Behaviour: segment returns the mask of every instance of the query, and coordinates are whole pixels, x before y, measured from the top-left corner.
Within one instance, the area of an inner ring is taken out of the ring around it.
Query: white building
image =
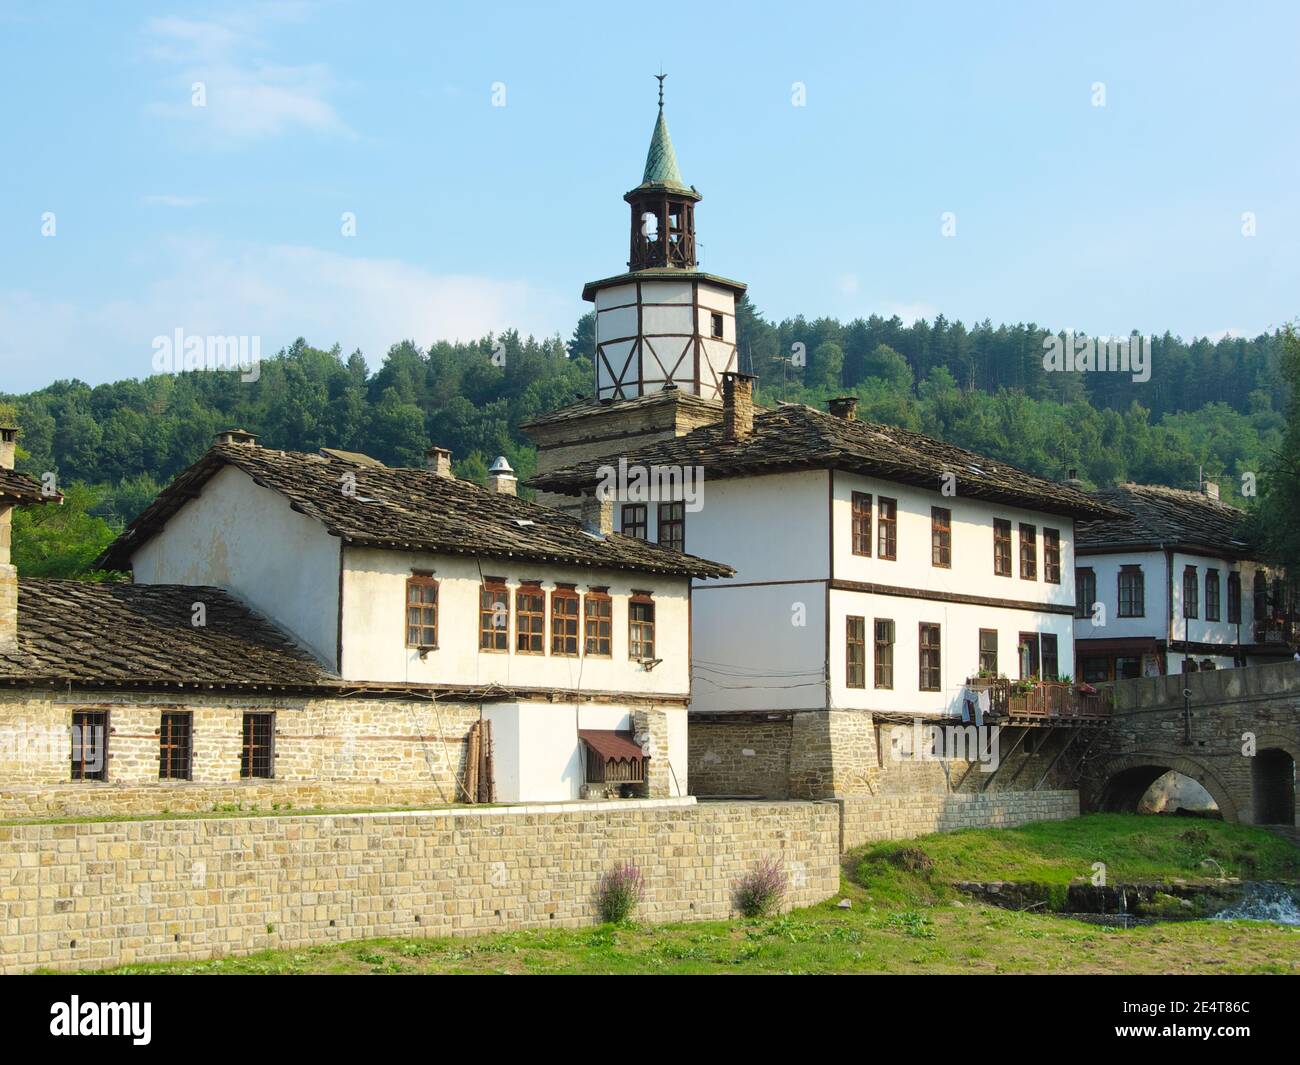
[[[1257,559],[1244,530],[1245,513],[1219,500],[1217,486],[1207,481],[1199,492],[1150,485],[1124,484],[1094,493],[1094,497],[1127,511],[1126,519],[1085,522],[1079,527],[1076,572],[1079,609],[1074,631],[1082,678],[1097,681],[1257,664],[1291,656],[1296,636],[1294,597],[1281,577]]]

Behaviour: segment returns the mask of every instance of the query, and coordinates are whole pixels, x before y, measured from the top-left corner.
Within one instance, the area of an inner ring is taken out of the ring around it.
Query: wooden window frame
[[[1025,580],[1038,580],[1037,526],[1027,523],[1019,523],[1020,551],[1020,579]]]
[[[873,618],[873,688],[881,690],[894,690],[894,648],[896,640],[894,619]],[[889,638],[881,638],[886,631]],[[881,627],[888,626],[887,630]]]
[[[1127,564],[1121,566],[1117,574],[1117,617],[1126,618],[1145,618],[1145,574],[1140,564]],[[1126,609],[1125,584],[1126,576],[1134,582]]]
[[[246,711],[243,715],[241,725],[240,764],[240,779],[275,779],[275,750],[276,716],[274,711]],[[259,772],[258,753],[265,749],[265,772]],[[257,729],[260,723],[265,731],[265,743],[259,742]]]
[[[655,603],[652,596],[645,592],[634,592],[629,599],[628,608],[628,657],[634,661],[649,661],[655,659],[656,639],[656,616]],[[649,618],[637,618],[638,609],[649,607]],[[650,650],[646,654],[647,645]]]
[[[581,598],[574,585],[558,585],[550,594],[551,655],[558,657],[580,657],[582,646],[582,607]],[[562,613],[556,609],[559,604],[567,605]],[[568,642],[572,640],[572,650],[567,649]],[[572,604],[572,612],[568,610],[567,604]]]
[[[1200,580],[1197,566],[1191,565],[1186,565],[1183,572],[1182,583],[1182,617],[1187,620],[1199,620],[1200,610]]]
[[[849,615],[846,619],[845,638],[846,643],[845,658],[845,687],[853,689],[866,689],[866,664],[865,617]]]
[[[605,658],[612,658],[613,602],[607,588],[599,587],[589,588],[583,599],[583,643],[584,655],[588,657]],[[600,637],[600,624],[603,620],[607,628],[607,636]],[[602,640],[607,646],[606,651],[592,650],[593,642],[598,649]],[[596,612],[602,603],[605,608],[604,613]],[[592,635],[594,625],[596,635]]]
[[[931,506],[932,530],[932,566],[940,568],[952,568],[952,513],[950,508]]]
[[[1208,568],[1205,577],[1205,593],[1204,597],[1205,617],[1206,622],[1220,622],[1222,617],[1222,588],[1220,572],[1217,568]]]
[[[437,579],[427,575],[413,573],[406,581],[405,623],[406,647],[423,650],[436,649],[438,645],[438,629],[439,587]],[[431,588],[433,597],[432,603],[424,599],[412,601],[412,593],[418,590],[423,597]],[[423,637],[432,631],[432,642],[426,642],[422,639],[412,642],[412,629],[419,630],[419,636]],[[412,625],[412,610],[420,612],[421,620]],[[433,620],[431,626],[424,619],[431,608]]]
[[[1059,640],[1057,633],[1040,633],[1039,638],[1040,670],[1042,678],[1048,680],[1058,680],[1060,675]],[[1049,657],[1053,668],[1048,669]],[[1050,657],[1048,649],[1049,641],[1051,645]]]
[[[510,650],[510,617],[511,599],[510,590],[503,579],[485,577],[480,587],[479,624],[479,652],[484,653],[495,653],[508,654]],[[504,607],[504,625],[497,626],[496,621],[500,614],[499,607]]]
[[[722,339],[724,336],[724,319],[722,313],[711,312],[711,337],[714,339]]]
[[[515,590],[514,600],[515,624],[514,654],[528,656],[544,656],[546,652],[547,627],[546,620],[546,594],[539,581],[522,581]],[[536,605],[525,609],[524,599],[536,601]],[[534,622],[540,622],[540,629],[535,628]]]
[[[1041,669],[1042,665],[1040,640],[1038,632],[1019,632],[1017,642],[1017,655],[1020,680],[1035,679],[1041,679],[1042,675]],[[1030,668],[1026,670],[1026,657]]]
[[[622,535],[641,540],[648,540],[648,505],[644,503],[624,503],[621,508],[620,525],[620,531]]]
[[[897,561],[897,539],[898,505],[896,499],[880,496],[877,501],[877,557],[882,560]]]
[[[72,711],[70,735],[70,780],[83,782],[87,781],[106,782],[108,778],[108,753],[111,722],[109,710],[84,709]],[[94,762],[94,754],[98,754],[99,768],[87,770],[87,766]],[[86,740],[88,733],[93,741],[87,745]],[[97,737],[94,729],[99,729]]]
[[[919,622],[918,627],[918,690],[928,692],[942,691],[942,640],[941,625],[936,623]],[[927,642],[927,632],[933,634],[933,642]],[[930,656],[934,656],[932,664]],[[927,674],[933,674],[932,678]]]
[[[1060,530],[1044,527],[1042,531],[1043,553],[1043,582],[1060,585],[1061,581],[1061,549]]]
[[[192,780],[193,736],[193,713],[189,711],[165,711],[160,714],[159,735],[159,779]]]
[[[1008,519],[1001,519],[995,518],[993,523],[994,535],[994,575],[1011,578],[1014,574],[1014,567],[1012,541],[1012,522]]]
[[[999,676],[998,665],[998,630],[981,628],[979,632],[979,669],[981,674],[987,674],[994,677]],[[986,645],[991,643],[991,647]]]
[[[1074,616],[1077,620],[1091,617],[1096,600],[1096,573],[1094,567],[1075,567],[1075,594],[1076,600]],[[1085,582],[1092,590],[1085,595],[1083,586]]]
[[[854,491],[851,495],[851,551],[853,555],[863,557],[872,557],[873,525],[873,494]]]
[[[1241,624],[1242,614],[1242,585],[1240,572],[1234,570],[1229,573],[1227,581],[1227,623],[1232,624]]]
[[[684,501],[659,502],[657,509],[657,541],[660,546],[681,552],[685,552],[685,534],[686,514]],[[665,536],[665,529],[676,531],[677,535],[671,540]]]

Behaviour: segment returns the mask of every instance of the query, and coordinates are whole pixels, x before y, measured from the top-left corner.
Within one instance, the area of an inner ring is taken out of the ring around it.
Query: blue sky
[[[374,367],[393,341],[475,337],[500,328],[568,335],[582,310],[582,282],[620,272],[627,257],[623,193],[638,182],[655,114],[655,70],[667,70],[667,113],[683,175],[705,195],[697,216],[705,269],[745,281],[765,315],[890,315],[1026,321],[1099,333],[1170,330],[1185,336],[1262,332],[1300,313],[1300,242],[1297,36],[1300,10],[1293,4],[990,4],[759,4],[652,5],[350,2],[246,4],[0,3],[0,391],[21,391],[73,375],[93,383],[151,373],[152,338],[175,333],[259,336],[266,353],[302,335],[318,346],[361,347]],[[191,106],[194,82],[206,85],[207,107]],[[341,235],[342,213],[356,215],[356,236]],[[941,235],[944,212],[956,214],[956,235]],[[806,85],[806,106],[792,106],[793,83]],[[505,107],[493,107],[493,83],[505,85]],[[54,214],[54,236],[41,235],[46,211]]]

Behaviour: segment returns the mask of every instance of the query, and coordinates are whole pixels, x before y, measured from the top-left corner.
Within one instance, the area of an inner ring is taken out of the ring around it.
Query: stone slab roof
[[[1076,527],[1076,550],[1112,551],[1163,546],[1190,548],[1223,557],[1250,557],[1253,549],[1244,532],[1245,512],[1199,492],[1162,486],[1126,483],[1091,493],[1096,498],[1125,512],[1124,518],[1083,522]]]
[[[218,444],[178,477],[119,536],[96,561],[101,568],[128,569],[132,555],[215,474],[229,465],[240,469],[256,483],[285,497],[293,509],[314,519],[349,545],[524,560],[702,578],[733,576],[733,568],[618,534],[602,537],[586,531],[579,521],[558,511],[513,496],[496,494],[468,481],[436,476],[427,470],[353,463],[332,455],[281,451],[245,444]],[[343,491],[344,477],[354,478],[355,491]]]
[[[701,466],[706,479],[751,476],[802,469],[842,469],[881,479],[937,490],[944,473],[956,474],[957,495],[1081,518],[1115,517],[1122,514],[1107,503],[1070,486],[1051,481],[919,433],[889,425],[840,418],[805,405],[786,403],[770,411],[755,410],[752,435],[740,440],[726,440],[722,423],[704,426],[672,440],[649,444],[627,453],[628,466]],[[530,486],[556,493],[577,494],[597,483],[609,458],[571,465],[528,480]]]
[[[63,496],[57,493],[47,496],[42,493],[42,485],[33,478],[10,469],[0,468],[0,502],[25,504],[35,503],[60,502]]]

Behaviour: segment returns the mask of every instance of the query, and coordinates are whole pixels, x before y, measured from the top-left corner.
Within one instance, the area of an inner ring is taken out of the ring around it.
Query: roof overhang
[[[613,286],[641,281],[704,281],[732,290],[739,298],[747,289],[747,284],[717,275],[693,270],[684,270],[672,268],[652,268],[622,274],[587,283],[583,288],[582,297],[585,301],[594,302],[595,295],[599,290]]]

